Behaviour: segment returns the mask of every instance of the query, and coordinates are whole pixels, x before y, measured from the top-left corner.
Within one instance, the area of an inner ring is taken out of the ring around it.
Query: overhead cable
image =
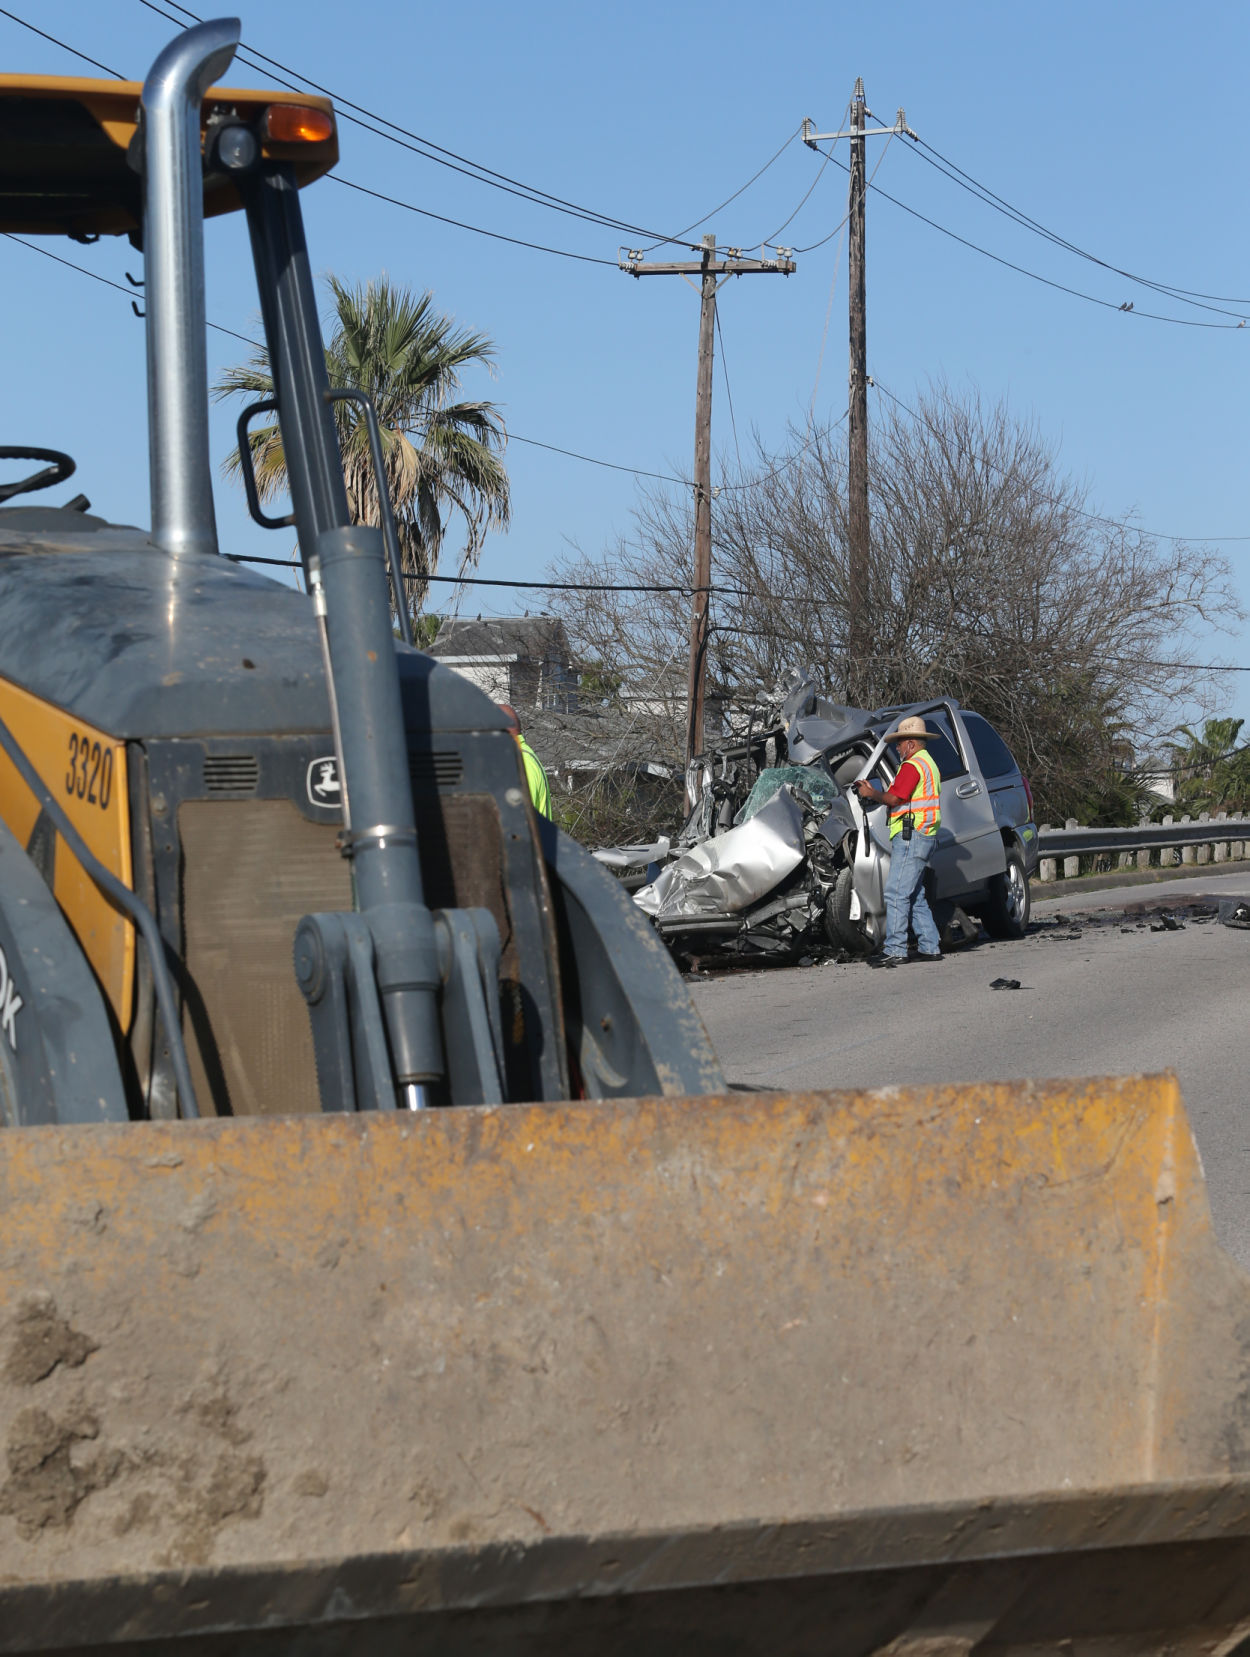
[[[765,473],[734,483],[723,483],[713,489],[713,498],[723,493],[734,493],[753,488],[762,483],[767,482],[787,471],[820,441],[838,428],[847,419],[849,411],[845,411],[828,426],[812,430],[812,435],[795,451]]]
[[[727,399],[736,458],[739,472],[743,470],[734,408],[722,328],[718,307],[713,304],[713,315],[717,337],[720,342],[720,358],[721,372]]]
[[[787,137],[775,153],[741,186],[722,202],[687,226],[675,236],[662,238],[640,252],[651,253],[661,246],[683,244],[686,237],[694,230],[722,211],[727,206],[743,194],[784,154],[802,128],[802,122]],[[763,246],[762,242],[742,245]]]
[[[372,189],[338,174],[329,174],[331,181],[414,213],[463,230],[532,250],[581,262],[595,264],[614,269],[618,268],[617,261],[538,243],[518,237],[514,237],[425,209],[414,204]],[[5,16],[67,52],[119,79],[125,78],[103,64],[81,52],[64,41],[38,28],[1,7],[0,14]],[[185,29],[187,24],[163,11],[151,0],[139,0],[148,9]],[[593,221],[607,228],[633,230],[635,227],[597,218]],[[244,56],[239,58],[246,66],[255,68],[264,73],[259,65],[250,64]],[[297,91],[302,90],[286,81],[287,88]],[[380,133],[377,135],[390,138],[390,134]],[[175,0],[166,0],[171,6]],[[573,215],[585,218],[586,214]],[[521,192],[511,191],[515,195]],[[354,119],[348,114],[347,119]],[[403,147],[412,148],[411,144]]]
[[[744,602],[786,603],[776,594],[713,583],[706,587],[678,584],[650,584],[646,583],[537,581],[411,573],[406,579],[453,585],[552,592],[588,592],[690,595],[704,590],[713,596],[729,596]],[[1250,666],[1176,661],[1105,653],[1093,646],[1087,655],[1099,662],[1172,671],[1191,671],[1215,674],[1250,673]],[[1046,641],[1017,639],[1007,635],[994,635],[1004,643],[1041,651],[1059,660],[1083,664],[1087,656],[1053,648]],[[226,555],[234,562],[291,568],[289,560],[242,554]],[[803,602],[817,608],[837,608],[831,601],[808,598]],[[742,632],[739,624],[722,624],[710,630],[724,632]],[[880,659],[911,660],[912,655],[893,657],[882,655]]]
[[[134,303],[134,291],[98,273],[54,253],[39,245],[11,232],[0,232],[9,240],[25,248],[89,278],[124,295]],[[244,344],[259,348],[258,342],[221,325],[208,321],[207,326]]]
[[[909,215],[952,240],[998,264],[1041,284],[1102,308],[1137,318],[1178,326],[1210,330],[1236,331],[1247,327],[1245,322],[1218,323],[1148,312],[1101,298],[1052,279],[995,253],[950,229],[894,196],[879,185],[873,185],[875,192]],[[845,171],[850,169],[822,148],[819,153],[826,155]]]
[[[644,594],[675,594],[690,596],[699,591],[716,592],[727,589],[677,584],[562,582],[438,575],[434,573],[404,572],[405,580],[433,582],[453,585],[541,591],[597,592],[628,592]],[[246,554],[226,554],[231,562],[265,565],[290,569],[290,560]]]
[[[65,51],[116,79],[125,79],[118,72],[75,48],[51,34],[0,6],[0,14],[45,40],[60,47]]]
[[[1217,309],[1222,305],[1250,306],[1250,299],[1232,296],[1219,296],[1184,288],[1139,275],[1105,260],[1055,232],[984,185],[923,139],[917,137],[913,153],[967,192],[1018,224],[1064,250],[1103,269],[1169,297],[1196,304],[1203,300],[1211,302],[1198,308]],[[1236,312],[1223,312],[1230,315],[1241,314]]]
[[[433,220],[513,245],[586,263],[619,269],[618,261],[536,243],[454,219],[348,179],[335,173],[327,174],[328,181]]]
[[[239,61],[265,75],[278,70],[277,79],[288,76],[333,99],[340,117],[422,157],[481,183],[537,205],[633,237],[660,237],[656,245],[683,241],[686,231],[672,237],[547,192],[442,146],[325,86],[249,44],[238,52]],[[184,28],[189,25],[170,15],[170,9],[198,23],[204,19],[177,0],[163,0],[160,6],[153,0],[140,0],[141,6]],[[287,80],[282,82],[293,90],[302,90]],[[756,178],[772,164],[771,160],[756,174]],[[249,57],[262,60],[258,63],[249,62]]]
[[[689,481],[674,474],[664,474],[606,460],[508,431],[507,440],[543,449],[593,465],[659,481],[668,482],[689,487]],[[133,301],[134,291],[102,275],[52,252],[11,232],[0,232],[8,239],[69,269],[119,293]],[[266,349],[261,342],[209,320],[207,326],[259,351]]]
[[[526,445],[543,449],[601,467],[628,473],[633,475],[691,487],[690,480],[671,474],[663,474],[593,457],[549,443],[521,436],[510,430],[507,435],[509,442],[515,441]]]

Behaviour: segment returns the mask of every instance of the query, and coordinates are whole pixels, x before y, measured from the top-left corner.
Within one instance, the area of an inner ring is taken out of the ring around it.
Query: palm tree
[[[502,459],[507,433],[495,404],[452,400],[464,369],[479,363],[493,373],[494,346],[487,335],[457,328],[452,318],[436,311],[431,292],[416,295],[385,277],[352,288],[332,276],[328,279],[335,305],[335,328],[325,355],[331,387],[356,387],[371,395],[378,415],[389,490],[396,517],[410,614],[418,615],[439,559],[449,517],[460,516],[466,533],[457,574],[476,564],[487,531],[507,528],[510,520],[510,486]],[[355,523],[378,525],[380,512],[365,420],[357,405],[343,401],[333,404],[351,513]],[[252,463],[262,501],[284,492],[287,480],[281,436],[277,423],[251,429]],[[247,363],[228,369],[214,387],[214,396],[272,397],[273,383],[267,352],[260,348]],[[237,476],[241,462],[235,449],[224,464],[228,474]]]
[[[1177,779],[1176,802],[1194,814],[1205,810],[1213,813],[1223,810],[1243,811],[1250,800],[1250,749],[1237,746],[1244,720],[1236,718],[1207,719],[1200,734],[1188,725],[1178,726],[1176,735],[1185,740],[1170,743]]]

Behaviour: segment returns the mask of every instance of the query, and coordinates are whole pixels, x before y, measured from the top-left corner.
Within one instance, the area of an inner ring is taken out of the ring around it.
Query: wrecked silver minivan
[[[977,936],[979,922],[994,937],[1022,937],[1028,925],[1029,882],[1039,862],[1029,787],[1002,739],[983,718],[949,698],[869,711],[842,706],[821,697],[809,677],[791,685],[771,721],[695,764],[691,779],[699,800],[681,833],[667,846],[618,848],[600,859],[635,870],[645,852],[660,852],[633,896],[680,957],[718,953],[791,959],[832,950],[869,953],[883,942],[890,849],[886,808],[861,801],[852,784],[866,776],[886,789],[898,769],[898,756],[883,738],[901,716],[918,713],[943,736],[929,745],[942,777],[941,824],[928,878],[928,896],[945,942]]]

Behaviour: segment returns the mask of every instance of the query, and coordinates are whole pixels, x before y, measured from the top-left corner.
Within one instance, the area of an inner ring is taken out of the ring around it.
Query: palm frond
[[[510,484],[503,458],[508,436],[500,410],[491,402],[456,400],[463,372],[480,367],[495,376],[495,347],[487,334],[458,326],[450,315],[438,311],[431,291],[414,292],[384,275],[359,285],[327,278],[332,305],[325,365],[332,387],[356,387],[370,395],[378,415],[388,490],[397,520],[404,570],[413,577],[407,599],[415,613],[424,599],[427,579],[437,568],[449,514],[460,520],[465,538],[460,560],[461,570],[477,562],[486,533],[507,528],[511,518]],[[350,509],[355,523],[379,523],[381,510],[365,421],[356,405],[342,401],[333,406]],[[280,429],[275,423],[249,433],[253,464],[262,500],[281,493],[287,483]],[[226,370],[212,389],[215,398],[273,396],[273,380],[266,352],[258,351],[245,363]],[[241,466],[237,449],[225,461],[226,474],[237,477]]]

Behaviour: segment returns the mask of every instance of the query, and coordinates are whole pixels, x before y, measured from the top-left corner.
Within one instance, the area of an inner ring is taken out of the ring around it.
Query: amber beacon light
[[[322,110],[310,106],[275,104],[267,108],[264,119],[264,135],[269,141],[281,143],[321,143],[334,136],[334,124],[332,116]]]

